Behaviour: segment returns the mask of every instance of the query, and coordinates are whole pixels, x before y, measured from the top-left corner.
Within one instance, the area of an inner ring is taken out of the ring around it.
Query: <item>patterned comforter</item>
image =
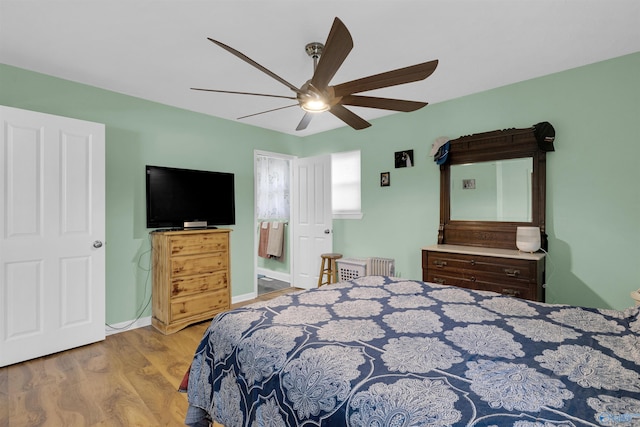
[[[387,277],[371,276],[285,296],[220,314],[213,320],[195,354],[189,378],[187,425],[211,418],[227,427],[246,426],[436,426],[459,425],[488,426],[640,426],[640,316],[638,308],[619,311],[581,308],[532,302],[490,293]]]

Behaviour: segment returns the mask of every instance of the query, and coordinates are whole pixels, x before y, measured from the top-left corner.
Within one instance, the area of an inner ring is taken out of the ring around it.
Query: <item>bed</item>
[[[247,426],[436,426],[459,425],[488,426],[640,426],[640,317],[638,307],[617,311],[538,303],[485,292],[389,277],[370,276],[287,295],[223,313],[214,318],[196,351],[189,375],[188,397],[189,403],[186,425],[207,425],[210,419],[226,427]]]

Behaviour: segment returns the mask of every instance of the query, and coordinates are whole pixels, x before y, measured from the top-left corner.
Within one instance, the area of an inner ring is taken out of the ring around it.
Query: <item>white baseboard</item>
[[[110,325],[105,327],[105,336],[113,335],[119,333],[144,327],[151,325],[151,316],[146,317],[133,321],[129,321],[121,322],[117,324]],[[257,296],[256,292],[246,294],[232,297],[232,304],[243,302],[248,300],[255,299]]]
[[[257,294],[256,292],[252,292],[250,293],[241,295],[233,297],[232,298],[232,304],[234,304],[238,303],[257,298]]]
[[[286,282],[291,283],[291,277],[289,273],[275,271],[263,268],[256,268],[256,272],[258,275],[262,275],[282,281]]]
[[[151,316],[138,319],[134,321],[133,320],[127,321],[112,325],[106,326],[105,332],[106,336],[107,336],[139,328],[149,326],[151,325]]]

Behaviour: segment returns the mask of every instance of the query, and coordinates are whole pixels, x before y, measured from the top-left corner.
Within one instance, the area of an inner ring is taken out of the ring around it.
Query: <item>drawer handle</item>
[[[436,277],[434,277],[433,280],[434,283],[443,284],[445,284],[445,279],[440,278]]]
[[[472,259],[470,262],[470,265],[475,266],[476,263],[475,260]]]
[[[476,277],[475,276],[471,276],[470,279],[471,282],[475,282],[476,281]]]
[[[435,265],[439,268],[443,268],[443,267],[447,266],[447,262],[445,261],[440,260],[436,260],[432,263]]]
[[[516,269],[504,269],[504,273],[505,272],[507,276],[512,277],[518,277],[520,273],[520,270]]]
[[[503,288],[501,293],[504,295],[515,297],[519,297],[521,293],[519,290],[505,288],[504,290]]]

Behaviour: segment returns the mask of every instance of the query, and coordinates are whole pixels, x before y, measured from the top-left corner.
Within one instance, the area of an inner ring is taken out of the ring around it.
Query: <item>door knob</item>
[[[325,229],[324,232],[324,234],[330,234],[330,229]]]
[[[95,248],[99,248],[103,246],[103,242],[99,240],[97,240],[93,242],[93,247]]]

